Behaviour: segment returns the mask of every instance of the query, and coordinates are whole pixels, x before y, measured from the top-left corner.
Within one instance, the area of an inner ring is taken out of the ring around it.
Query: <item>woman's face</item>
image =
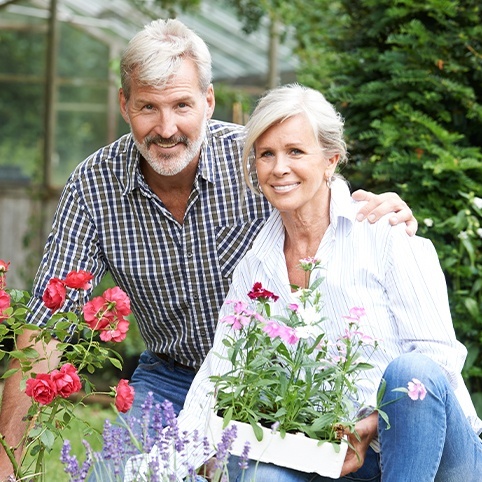
[[[256,167],[260,189],[271,204],[281,212],[297,211],[315,208],[318,212],[321,204],[329,199],[329,192],[325,180],[332,175],[336,166],[338,155],[329,160],[314,135],[312,126],[304,115],[297,115],[271,127],[260,136],[254,143]]]

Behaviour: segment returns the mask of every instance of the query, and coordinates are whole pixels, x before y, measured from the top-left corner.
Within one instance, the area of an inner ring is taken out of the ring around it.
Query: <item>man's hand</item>
[[[377,433],[378,421],[378,413],[375,412],[356,423],[355,430],[358,435],[358,439],[353,433],[347,432],[346,434],[353,449],[349,446],[345,459],[341,474],[343,476],[356,471],[363,465],[366,453],[371,442]]]
[[[378,195],[359,189],[352,194],[353,199],[357,201],[368,201],[359,211],[357,215],[357,220],[362,222],[365,218],[371,223],[378,221],[384,215],[392,212],[395,214],[389,218],[390,225],[396,225],[402,222],[406,222],[406,231],[408,235],[413,236],[417,231],[418,227],[418,223],[408,205],[395,193],[389,192]]]

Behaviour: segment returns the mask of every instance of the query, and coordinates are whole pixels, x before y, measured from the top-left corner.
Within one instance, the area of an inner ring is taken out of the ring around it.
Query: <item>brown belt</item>
[[[159,353],[155,353],[156,356],[163,361],[174,367],[179,368],[190,371],[197,371],[196,369],[187,365],[182,364],[178,362],[167,354]]]

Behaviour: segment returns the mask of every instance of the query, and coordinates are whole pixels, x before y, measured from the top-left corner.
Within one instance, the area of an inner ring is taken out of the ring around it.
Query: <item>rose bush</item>
[[[45,326],[39,327],[27,323],[29,292],[7,288],[7,275],[10,263],[0,259],[0,331],[0,359],[6,358],[16,361],[19,368],[9,368],[1,378],[7,378],[21,370],[25,396],[31,397],[32,405],[27,415],[27,430],[18,447],[9,447],[0,433],[0,442],[10,459],[14,468],[14,475],[17,480],[40,480],[46,473],[44,454],[51,450],[55,441],[69,425],[74,416],[76,406],[85,402],[86,398],[99,393],[88,376],[109,362],[118,369],[122,369],[122,359],[109,342],[119,342],[125,339],[129,327],[130,301],[126,294],[118,287],[108,289],[82,306],[72,300],[82,299],[80,291],[91,289],[92,274],[82,270],[69,272],[64,278],[51,278],[42,297],[45,306],[51,310],[52,316]],[[63,354],[59,366],[52,367],[48,373],[36,373],[31,370],[40,355],[34,348],[37,343],[46,344],[53,338],[59,341],[58,348]],[[122,412],[127,412],[133,402],[134,392],[126,380],[121,380],[116,388],[112,388],[108,394],[115,397],[115,407]],[[22,349],[16,345],[17,337],[27,330],[32,333],[30,346]],[[74,307],[69,311],[61,311],[64,305],[71,298]],[[14,453],[20,447],[25,447],[20,461],[16,460]],[[91,431],[88,421],[84,421],[86,434]],[[71,290],[79,291],[78,296],[70,296]],[[13,345],[13,349],[6,349],[6,341]]]

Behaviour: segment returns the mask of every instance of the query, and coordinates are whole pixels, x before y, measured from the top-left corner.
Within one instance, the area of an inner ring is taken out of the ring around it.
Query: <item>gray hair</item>
[[[345,162],[347,158],[347,147],[343,137],[344,123],[343,118],[321,93],[313,89],[297,84],[290,84],[270,90],[258,101],[257,105],[245,127],[246,136],[243,153],[243,167],[246,184],[252,191],[260,193],[254,186],[252,176],[255,172],[254,155],[254,144],[261,135],[272,126],[292,117],[302,114],[307,118],[311,125],[316,139],[330,158],[339,153],[339,163]]]
[[[122,56],[120,67],[121,83],[125,98],[129,100],[132,77],[135,77],[135,81],[143,85],[159,87],[165,86],[173,75],[175,75],[184,59],[193,59],[198,72],[199,87],[204,94],[212,81],[212,72],[211,57],[208,47],[200,37],[178,20],[172,19],[164,20],[160,19],[152,22],[132,38]]]

